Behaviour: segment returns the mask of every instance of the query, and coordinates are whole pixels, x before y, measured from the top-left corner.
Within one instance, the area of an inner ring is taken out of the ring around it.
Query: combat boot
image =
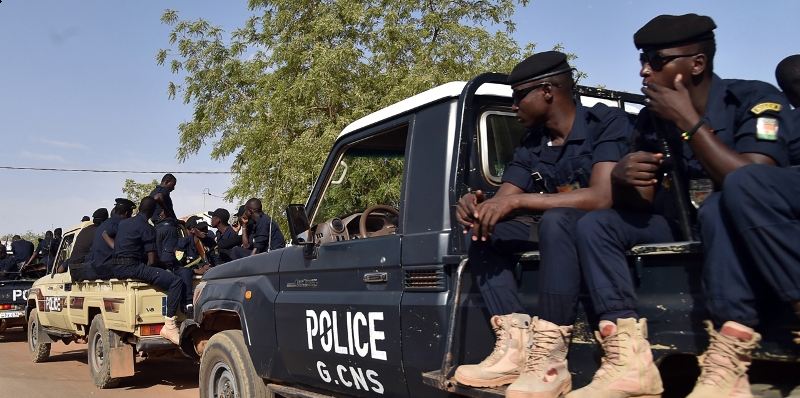
[[[176,323],[176,317],[174,316],[172,317],[165,317],[165,322],[160,332],[160,336],[168,340],[174,344],[179,346],[179,329]]]
[[[749,384],[747,372],[752,360],[751,353],[758,346],[761,336],[750,328],[732,321],[726,322],[719,332],[715,331],[711,322],[706,321],[706,328],[710,336],[709,346],[705,353],[698,358],[701,373],[692,392],[687,398],[749,398],[753,396]]]
[[[571,390],[571,375],[568,370],[567,361],[567,354],[573,326],[559,326],[535,316],[531,322],[529,340],[525,352],[526,359],[519,378],[506,389],[506,398],[560,398]]]
[[[454,377],[458,383],[474,387],[496,387],[511,383],[519,377],[520,369],[524,362],[524,352],[528,341],[530,318],[527,314],[514,313],[500,316],[493,316],[490,321],[496,336],[496,341],[494,349],[490,355],[478,364],[462,365],[457,368]]]
[[[567,395],[567,398],[627,398],[631,397],[652,398],[660,397],[663,390],[661,378],[658,370],[654,363],[650,346],[647,340],[647,328],[646,319],[625,318],[617,320],[616,324],[609,321],[600,321],[600,331],[595,334],[604,351],[604,355],[601,361],[601,365],[590,384]]]
[[[796,301],[791,303],[795,314],[799,319],[800,317],[800,301]],[[795,344],[800,344],[800,332],[796,331],[791,332],[794,336],[793,340]]]

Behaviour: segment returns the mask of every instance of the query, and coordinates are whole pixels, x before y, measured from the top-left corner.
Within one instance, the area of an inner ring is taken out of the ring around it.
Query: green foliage
[[[149,195],[155,188],[158,184],[158,181],[155,179],[148,183],[139,183],[131,179],[125,179],[122,189],[123,194],[125,194],[126,198],[132,201],[138,205],[142,198]]]
[[[514,64],[534,50],[534,44],[519,45],[511,36],[515,26],[511,20],[516,4],[527,4],[527,0],[465,0],[456,2],[441,0],[416,1],[294,0],[250,0],[249,5],[253,15],[229,36],[206,20],[182,20],[176,11],[166,10],[160,20],[172,28],[169,38],[170,48],[160,50],[156,56],[157,63],[168,68],[179,79],[168,84],[167,94],[195,108],[192,119],[179,125],[180,143],[176,156],[182,161],[195,154],[204,145],[210,145],[212,159],[234,157],[232,186],[226,194],[228,200],[262,197],[266,213],[281,215],[286,204],[304,202],[336,136],[347,124],[390,104],[448,81],[465,80],[485,71],[510,71]],[[362,183],[353,185],[354,197],[368,196],[372,186]]]
[[[31,242],[36,246],[39,240],[44,238],[44,232],[35,233],[29,230],[23,234],[18,234],[23,239]],[[12,241],[12,237],[17,234],[7,234],[0,237],[3,244],[10,248],[10,245]]]

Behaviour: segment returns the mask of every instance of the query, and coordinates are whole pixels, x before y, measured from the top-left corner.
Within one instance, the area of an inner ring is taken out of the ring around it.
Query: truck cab
[[[511,110],[511,88],[505,84],[505,74],[483,74],[469,81],[444,84],[384,108],[347,126],[337,138],[305,204],[287,207],[292,244],[286,248],[233,261],[208,272],[195,292],[195,317],[182,325],[183,352],[200,360],[200,397],[231,396],[331,396],[386,397],[445,396],[454,393],[472,396],[502,396],[503,390],[463,388],[450,380],[457,364],[478,362],[491,351],[493,339],[482,299],[468,272],[467,242],[455,220],[455,204],[470,189],[481,189],[491,195],[498,189],[504,168],[525,133]],[[641,289],[642,315],[650,319],[650,334],[656,356],[663,359],[673,354],[700,352],[705,345],[700,287],[700,244],[689,237],[683,242],[637,247],[630,252],[631,268]],[[588,381],[596,368],[591,316],[583,314],[578,322],[569,358],[577,385]],[[642,107],[642,96],[578,86],[576,100],[589,107],[599,102],[623,108],[634,119]],[[517,273],[523,303],[531,312],[535,307],[538,252],[522,253]],[[786,360],[795,359],[782,341],[763,355],[779,355]]]

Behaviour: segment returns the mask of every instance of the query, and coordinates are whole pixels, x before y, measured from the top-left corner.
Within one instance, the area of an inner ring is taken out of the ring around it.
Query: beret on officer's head
[[[92,217],[96,219],[107,219],[109,216],[108,210],[105,208],[99,208],[93,212]]]
[[[714,34],[713,30],[717,27],[713,20],[707,16],[703,16],[691,13],[683,15],[660,15],[652,19],[637,31],[634,35],[634,43],[637,49],[660,49],[680,46],[693,43],[714,39]]]
[[[115,201],[116,205],[114,206],[117,207],[122,208],[128,210],[132,210],[136,208],[136,204],[132,201],[128,199],[124,198],[116,198]]]
[[[561,52],[555,51],[548,51],[537,53],[530,56],[516,65],[508,76],[507,83],[513,86],[532,81],[572,71],[572,68],[567,61],[567,56]]]

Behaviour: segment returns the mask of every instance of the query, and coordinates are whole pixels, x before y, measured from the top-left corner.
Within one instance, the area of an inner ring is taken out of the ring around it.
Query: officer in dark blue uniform
[[[117,198],[111,212],[111,216],[100,224],[94,232],[93,239],[89,255],[86,259],[91,263],[91,267],[86,276],[88,280],[94,276],[98,278],[105,279],[111,278],[111,274],[107,272],[104,265],[113,258],[114,242],[120,221],[131,217],[133,210],[136,206],[133,202],[125,198]]]
[[[692,397],[728,396],[734,384],[743,390],[747,383],[746,374],[730,374],[725,378],[714,378],[713,374],[748,367],[745,360],[760,337],[746,326],[750,321],[734,304],[746,282],[737,271],[741,257],[735,240],[731,238],[729,224],[720,207],[720,188],[727,175],[743,165],[754,163],[786,165],[787,157],[783,137],[777,133],[787,121],[785,98],[774,86],[759,81],[723,80],[713,73],[715,23],[709,17],[690,14],[679,16],[661,15],[650,21],[634,35],[634,43],[640,50],[641,72],[647,106],[640,114],[637,124],[636,152],[629,154],[619,162],[612,173],[615,192],[615,209],[593,212],[578,221],[578,251],[594,307],[601,319],[600,330],[602,344],[619,344],[620,340],[639,348],[641,357],[631,356],[626,369],[639,372],[640,394],[655,394],[661,391],[661,382],[646,341],[646,322],[637,316],[635,291],[624,252],[636,244],[691,238],[689,229],[685,209],[680,203],[701,203],[697,216],[705,249],[704,286],[710,312],[721,332],[709,327],[712,343],[701,365],[703,370]],[[598,378],[589,385],[569,397],[600,396],[601,390],[628,394],[623,374],[618,378]],[[737,365],[726,367],[717,362],[720,357]],[[612,368],[617,361],[604,361],[602,366]],[[614,369],[600,369],[604,374],[615,373]]]
[[[0,280],[5,279],[15,279],[17,275],[14,273],[18,272],[18,268],[16,258],[8,255],[6,246],[2,245],[0,248]]]
[[[241,243],[241,238],[233,228],[229,224],[230,214],[227,209],[219,208],[214,211],[208,213],[211,218],[211,227],[216,229],[215,237],[217,256],[217,265],[227,262],[232,260],[230,250]]]
[[[175,188],[177,180],[173,174],[168,173],[163,176],[160,184],[148,195],[155,200],[157,204],[151,220],[154,225],[158,222],[162,209],[166,219],[178,220],[174,211],[173,204],[170,194]]]
[[[589,210],[608,207],[611,203],[610,171],[628,149],[633,127],[625,111],[600,104],[590,108],[574,103],[572,69],[563,53],[549,51],[532,55],[517,65],[507,79],[513,90],[513,111],[529,132],[502,175],[503,184],[493,198],[485,200],[481,192],[467,194],[458,202],[457,220],[471,236],[472,242],[469,252],[469,267],[476,280],[498,336],[497,351],[490,355],[512,355],[503,336],[512,329],[512,346],[524,344],[530,318],[517,295],[517,284],[512,270],[518,260],[517,253],[538,248],[541,256],[538,293],[539,303],[535,325],[538,331],[548,330],[560,336],[553,340],[551,335],[532,333],[532,340],[550,339],[567,345],[576,316],[581,280],[574,240],[576,221]],[[482,364],[464,365],[457,369],[455,377],[462,384],[481,387],[507,384],[515,379],[521,370],[498,371]],[[525,372],[507,391],[524,392],[533,387],[540,391],[560,391],[569,383],[570,377],[566,365],[566,345],[562,345],[564,356],[552,351],[546,360],[560,363],[558,374],[550,384]],[[543,214],[537,226],[534,215]]]
[[[233,249],[231,255],[236,259],[285,247],[285,240],[277,224],[267,215],[263,213],[261,200],[255,198],[251,198],[246,202],[244,212],[242,219],[244,224],[248,224],[251,220],[255,223],[251,234],[249,228],[243,229],[242,242],[242,246],[238,246]]]
[[[143,281],[166,291],[167,297],[167,305],[165,323],[160,335],[178,345],[178,331],[176,323],[176,315],[181,303],[184,292],[184,286],[180,279],[168,271],[155,266],[157,262],[155,239],[155,229],[147,220],[153,216],[156,205],[156,200],[149,196],[142,199],[139,208],[139,213],[134,217],[120,221],[114,246],[114,253],[112,261],[107,264],[113,277],[121,279],[133,278]]]
[[[754,279],[763,279],[771,291],[784,301],[791,303],[796,314],[800,317],[800,246],[796,243],[800,232],[800,166],[800,122],[800,55],[793,55],[781,61],[776,69],[777,82],[794,107],[794,122],[791,128],[782,128],[778,134],[784,134],[788,143],[791,167],[779,168],[763,165],[749,165],[738,169],[726,177],[722,195],[722,205],[749,257],[748,261],[740,261],[739,265],[754,265],[753,269],[736,269],[737,273],[747,277],[738,286],[740,300],[736,301],[736,306],[754,326],[758,320],[754,303],[760,292],[748,283]]]
[[[34,246],[32,242],[23,239],[18,235],[14,235],[12,238],[12,243],[11,243],[13,254],[17,264],[18,269],[24,266],[34,255]]]

